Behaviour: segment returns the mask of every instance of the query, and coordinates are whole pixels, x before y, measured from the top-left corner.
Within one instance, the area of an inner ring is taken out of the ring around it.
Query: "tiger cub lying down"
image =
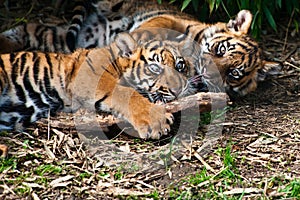
[[[137,42],[128,33],[122,33],[116,38],[115,42],[104,48],[78,50],[71,54],[31,52],[23,52],[0,55],[0,130],[12,130],[18,124],[26,125],[48,115],[48,113],[54,114],[58,111],[72,112],[81,107],[83,108],[109,111],[125,118],[137,131],[140,138],[150,138],[157,139],[166,134],[170,128],[172,121],[172,114],[166,112],[164,107],[153,102],[158,101],[167,102],[194,92],[193,85],[188,77],[188,65],[180,55],[179,50],[156,40],[149,41],[141,45]],[[140,94],[146,94],[147,98]]]

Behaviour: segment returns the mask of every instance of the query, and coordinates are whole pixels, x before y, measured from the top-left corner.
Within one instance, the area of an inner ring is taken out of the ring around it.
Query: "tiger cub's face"
[[[238,14],[235,20],[231,20],[227,23],[218,23],[207,28],[203,33],[203,38],[200,42],[199,53],[199,62],[197,67],[199,75],[200,73],[206,81],[208,85],[224,87],[227,92],[231,95],[237,94],[243,96],[255,90],[257,86],[257,82],[265,80],[266,77],[280,74],[281,69],[282,67],[280,63],[276,62],[269,62],[262,59],[262,52],[257,42],[252,39],[247,33],[250,27],[252,20],[252,16],[250,12],[246,10],[242,10]]]
[[[191,80],[189,79],[190,75],[190,65],[181,55],[181,53],[175,44],[169,44],[156,40],[151,40],[139,46],[134,47],[138,49],[133,51],[132,55],[123,55],[119,62],[123,62],[123,65],[130,65],[121,77],[120,82],[122,85],[131,86],[146,97],[152,102],[168,102],[180,97],[186,96],[195,93],[196,91]],[[130,59],[134,59],[135,61],[131,63]],[[128,62],[130,64],[124,64],[124,62]]]
[[[221,33],[222,34],[217,34],[212,38],[206,42],[201,62],[202,67],[200,73],[205,78],[210,82],[212,78],[215,86],[222,85],[229,94],[236,94],[243,95],[247,94],[256,89],[257,83],[258,70],[262,68],[264,64],[261,56],[261,52],[256,42],[247,36],[233,37],[227,34]],[[223,83],[218,83],[219,80]]]

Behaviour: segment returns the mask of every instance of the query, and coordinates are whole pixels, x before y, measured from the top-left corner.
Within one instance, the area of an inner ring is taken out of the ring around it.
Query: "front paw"
[[[170,126],[173,122],[173,117],[171,113],[167,113],[165,107],[161,105],[152,104],[146,109],[143,108],[143,111],[136,114],[133,119],[134,123],[133,122],[134,127],[138,132],[140,138],[147,139],[151,138],[152,139],[158,139],[163,135],[167,135],[170,130]]]

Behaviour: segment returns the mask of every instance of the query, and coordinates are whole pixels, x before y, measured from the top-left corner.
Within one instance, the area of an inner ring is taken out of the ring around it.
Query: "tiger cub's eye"
[[[153,74],[157,74],[157,75],[161,74],[163,70],[159,65],[155,64],[151,64],[147,66],[149,67],[148,68]]]
[[[218,47],[216,54],[219,56],[223,56],[226,52],[226,48],[224,44],[222,42]]]
[[[176,60],[175,67],[178,72],[183,72],[184,71],[186,67],[186,63],[184,59],[181,57],[177,57]]]
[[[234,69],[229,73],[229,77],[234,79],[238,79],[241,78],[242,74],[241,73],[238,69]]]

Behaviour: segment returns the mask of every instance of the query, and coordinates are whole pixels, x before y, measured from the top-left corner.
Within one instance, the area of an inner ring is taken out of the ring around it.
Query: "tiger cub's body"
[[[11,29],[5,31],[0,34],[0,44],[2,45],[0,51],[1,54],[14,52],[21,51],[32,51],[34,50],[46,52],[57,52],[70,53],[71,51],[67,45],[66,34],[67,26],[62,26],[50,25],[35,23],[27,23],[25,24],[19,25]]]
[[[0,55],[0,130],[12,130],[17,123],[27,124],[35,121],[42,117],[47,117],[49,113],[53,114],[59,111],[73,112],[81,107],[91,109],[109,111],[122,116],[131,123],[138,132],[140,138],[158,138],[170,129],[168,121],[172,121],[170,113],[166,113],[164,107],[150,102],[148,98],[152,101],[170,101],[178,97],[190,94],[193,90],[190,84],[185,71],[180,72],[176,71],[176,67],[185,65],[184,60],[175,48],[170,49],[159,41],[149,41],[146,45],[139,46],[129,34],[122,34],[116,41],[106,48],[86,50],[82,49],[69,54],[31,52],[23,52]],[[140,91],[148,97],[147,99],[139,93]]]
[[[84,17],[80,16],[80,19],[84,19],[84,21],[80,21],[78,15],[74,16],[77,20],[72,24],[68,30],[67,37],[68,42],[73,43],[75,48],[90,48],[107,45],[112,42],[118,33],[126,31],[129,32],[133,31],[139,27],[144,22],[154,17],[165,14],[170,15],[176,15],[181,13],[176,8],[167,3],[158,4],[156,0],[140,1],[117,0],[109,1],[99,1],[92,5],[95,11]],[[182,19],[184,15],[182,12],[181,17]]]
[[[78,48],[89,48],[102,47],[111,43],[118,33],[130,30],[134,30],[137,25],[150,17],[165,13],[176,13],[169,6],[157,4],[156,0],[144,1],[146,2],[137,1],[130,8],[131,1],[99,1],[95,4],[90,1],[75,0],[74,15],[69,25],[57,25],[33,23],[26,23],[5,31],[0,34],[0,44],[6,44],[0,49],[0,53],[7,53],[25,50],[36,50],[48,52],[60,52],[69,53]],[[133,19],[133,15],[137,15],[137,19]],[[152,11],[156,11],[153,13],[147,13]],[[145,16],[141,14],[145,12]]]
[[[129,0],[118,0],[108,1],[104,0],[95,5],[97,12],[93,13],[86,17],[75,18],[68,31],[58,37],[64,40],[52,40],[52,43],[47,40],[37,40],[42,42],[34,43],[36,49],[51,50],[69,52],[77,48],[85,48],[100,47],[108,44],[113,41],[118,33],[124,31],[134,32],[142,30],[149,31],[155,36],[160,35],[160,39],[180,43],[187,39],[196,41],[198,45],[190,45],[190,54],[185,56],[198,54],[198,58],[194,59],[192,64],[195,70],[207,80],[207,84],[212,85],[218,84],[225,88],[228,93],[233,94],[245,95],[256,89],[257,82],[265,80],[265,77],[272,76],[280,73],[281,67],[279,63],[271,62],[267,62],[263,60],[261,50],[257,43],[247,34],[252,21],[252,14],[248,11],[244,10],[239,12],[236,18],[226,23],[221,22],[214,24],[208,24],[200,22],[191,17],[179,12],[175,9],[165,5],[159,5],[151,1]],[[178,33],[172,36],[165,30],[171,30]],[[146,41],[151,38],[145,36],[145,34],[140,34],[144,37],[140,39]],[[67,48],[62,48],[62,42]],[[222,80],[217,79],[218,75]],[[212,66],[217,67],[217,71]]]

